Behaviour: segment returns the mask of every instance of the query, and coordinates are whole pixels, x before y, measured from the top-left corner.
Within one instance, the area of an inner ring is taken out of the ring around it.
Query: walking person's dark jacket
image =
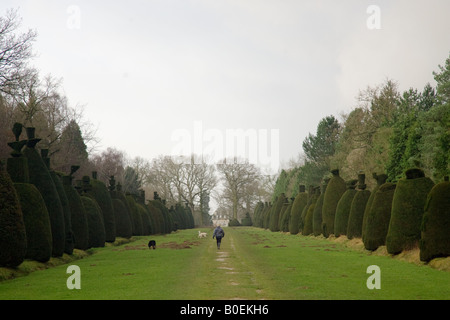
[[[216,227],[213,233],[213,240],[216,236],[216,238],[223,238],[225,235],[224,230],[219,226],[217,227]]]

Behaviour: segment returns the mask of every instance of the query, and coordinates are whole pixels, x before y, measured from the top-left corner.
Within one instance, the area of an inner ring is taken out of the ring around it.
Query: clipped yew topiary
[[[95,199],[89,191],[91,190],[92,186],[90,183],[90,176],[83,176],[82,181],[82,194],[80,197],[82,202],[85,209],[88,224],[89,238],[89,247],[104,247],[105,245],[106,237],[104,225],[102,212],[100,207]]]
[[[136,205],[138,209],[138,212],[141,218],[142,222],[142,235],[150,235],[152,230],[151,226],[151,222],[149,214],[147,209],[145,206],[138,202],[136,202]]]
[[[0,161],[0,266],[9,267],[15,267],[21,264],[25,258],[27,242],[24,222],[20,202],[12,181],[9,175],[4,169],[2,164]]]
[[[161,199],[157,192],[154,192],[154,200],[153,205],[157,207],[160,210],[163,221],[163,226],[162,232],[165,233],[170,233],[173,229],[173,222],[169,213],[168,209],[165,204],[165,200]]]
[[[122,237],[129,238],[133,235],[133,222],[129,206],[124,193],[121,191],[120,186],[117,189],[114,176],[111,176],[109,182],[108,188],[112,199],[113,208],[115,217],[116,236]]]
[[[365,229],[366,228],[363,239],[364,246],[368,250],[374,251],[380,246],[385,245],[391,214],[392,202],[396,186],[394,183],[386,182],[378,188],[374,195],[371,207],[367,213]]]
[[[132,235],[132,227],[130,218],[128,212],[128,210],[125,204],[121,199],[113,198],[112,200],[115,216],[116,235],[119,237],[130,238]]]
[[[331,170],[332,176],[328,183],[327,188],[325,192],[322,210],[322,232],[325,237],[329,237],[329,235],[334,233],[334,227],[335,217],[337,205],[340,199],[346,190],[346,184],[344,180],[339,176],[339,170],[337,169]]]
[[[144,235],[143,234],[143,221],[136,203],[134,198],[130,195],[126,195],[125,197],[126,197],[134,225],[133,226],[133,235],[138,236]]]
[[[89,247],[105,247],[105,232],[102,217],[101,210],[95,200],[88,196],[82,195],[80,197],[86,212],[87,219],[88,223],[89,241]]]
[[[434,185],[433,181],[424,175],[423,171],[417,167],[406,171],[406,178],[400,179],[397,184],[392,204],[391,217],[388,232],[386,239],[386,245],[388,253],[393,254],[397,254],[406,249],[411,249],[418,245],[421,234],[421,225],[427,196]]]
[[[289,224],[289,233],[294,235],[299,233],[299,225],[301,217],[302,212],[307,203],[308,198],[308,194],[305,191],[305,186],[300,184],[299,188],[299,192],[295,198],[291,208]]]
[[[347,182],[347,189],[342,196],[337,205],[336,209],[334,229],[334,233],[336,237],[347,234],[348,223],[350,212],[352,202],[357,192],[356,189],[356,184],[357,180],[351,180]]]
[[[321,191],[319,197],[316,202],[314,209],[313,216],[313,234],[316,236],[322,234],[322,212],[324,195],[329,181],[329,178],[325,178],[323,182],[321,187]]]
[[[421,228],[420,253],[420,260],[427,262],[434,258],[444,256],[450,256],[450,183],[447,176],[444,181],[439,183],[434,186],[427,196]]]
[[[64,189],[61,178],[55,171],[51,170],[50,174],[54,183],[60,199],[62,208],[63,208],[64,218],[65,242],[64,252],[68,254],[72,254],[74,247],[74,239],[71,222],[71,212],[70,207],[67,196]]]
[[[367,217],[372,205],[375,195],[377,191],[380,187],[382,185],[386,182],[387,178],[387,174],[380,174],[372,173],[372,177],[377,181],[377,185],[375,187],[372,191],[367,202],[364,212],[362,226],[362,238],[364,242],[364,240],[366,229],[367,229],[366,224]]]
[[[164,220],[162,216],[161,210],[155,205],[155,202],[160,200],[152,200],[147,203],[148,208],[153,222],[152,226],[152,230],[154,234],[163,234],[164,232]]]
[[[273,203],[269,202],[263,213],[262,221],[263,223],[263,227],[264,229],[268,229],[270,219],[270,215],[272,208],[272,204]]]
[[[71,215],[71,224],[74,241],[74,248],[82,250],[87,250],[89,247],[89,229],[86,211],[84,207],[79,193],[76,189],[72,184],[73,179],[72,174],[80,167],[72,166],[72,171],[70,175],[64,176],[62,177],[63,187],[70,207]],[[82,186],[77,186],[78,189]]]
[[[308,189],[308,199],[306,204],[302,211],[299,222],[299,232],[301,233],[303,229],[305,218],[308,211],[309,207],[312,203],[312,201],[314,198],[315,187],[311,185],[310,185]]]
[[[311,198],[310,203],[306,212],[303,225],[302,232],[303,235],[309,235],[313,233],[313,220],[315,208],[317,202],[319,197],[320,197],[320,187],[315,187],[311,196]]]
[[[362,238],[362,227],[364,214],[367,203],[371,194],[370,190],[366,190],[365,176],[362,172],[358,176],[358,180],[357,191],[355,195],[351,204],[350,212],[348,220],[347,235],[348,239],[358,238]]]
[[[18,141],[22,130],[22,125],[17,123],[13,126],[13,131],[16,138],[16,143],[8,143],[15,150],[11,153],[12,157],[7,159],[7,170],[10,176],[19,199],[24,221],[26,236],[26,250],[25,259],[35,260],[41,262],[46,262],[51,258],[52,250],[52,238],[50,220],[47,208],[40,192],[34,185],[29,183],[28,162],[26,157],[20,152],[27,140]]]
[[[43,197],[50,219],[52,235],[52,256],[59,257],[63,255],[65,248],[66,237],[65,230],[64,214],[58,192],[48,169],[44,161],[41,156],[35,148],[35,142],[40,139],[34,138],[33,128],[27,128],[29,139],[26,146],[23,151],[24,156],[28,159],[29,178],[31,183],[35,185]]]
[[[116,235],[116,230],[114,212],[111,195],[108,189],[105,184],[101,181],[97,179],[97,172],[94,171],[90,180],[91,188],[88,193],[93,196],[96,201],[100,207],[104,223],[105,231],[106,242],[114,242]]]
[[[255,207],[253,218],[253,225],[256,227],[262,227],[262,219],[261,219],[263,211],[265,207],[265,204],[261,201],[259,201]]]
[[[15,123],[12,130],[16,140],[7,144],[14,150],[10,153],[12,157],[7,159],[7,171],[12,181],[16,183],[29,183],[29,179],[28,164],[27,158],[23,156],[22,149],[27,144],[27,140],[19,140],[21,135],[23,126],[19,123]]]
[[[280,230],[284,232],[289,232],[289,224],[292,206],[295,198],[291,198],[287,203],[285,203],[286,208],[285,208],[282,219],[281,218]]]
[[[279,231],[279,219],[280,213],[284,204],[286,200],[285,194],[283,193],[278,196],[272,209],[272,210],[269,223],[269,230],[273,231]]]
[[[52,252],[52,237],[50,221],[48,212],[41,194],[34,185],[26,183],[13,183],[19,197],[20,203],[22,209],[24,222],[26,231],[27,247],[25,258],[42,262],[46,262],[51,258]]]

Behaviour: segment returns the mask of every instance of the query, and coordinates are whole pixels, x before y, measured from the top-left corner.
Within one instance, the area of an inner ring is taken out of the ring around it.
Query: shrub
[[[72,184],[72,176],[63,176],[63,187],[70,207],[71,215],[71,223],[72,231],[74,239],[74,248],[82,250],[85,250],[89,248],[89,230],[85,208],[84,207],[79,194]]]
[[[142,218],[139,212],[139,210],[136,203],[134,199],[131,195],[126,195],[125,197],[128,203],[128,204],[132,218],[133,224],[133,235],[138,236],[143,235],[143,225]]]
[[[153,222],[152,227],[154,235],[155,234],[159,234],[164,233],[164,220],[162,214],[160,210],[155,204],[155,202],[160,200],[153,200],[148,202],[147,206],[150,212],[151,218]]]
[[[387,234],[391,215],[392,201],[395,191],[396,185],[387,181],[377,189],[373,198],[372,204],[369,211],[367,213],[365,229],[363,240],[365,248],[372,251],[385,244]]]
[[[34,147],[28,146],[24,148],[23,154],[28,160],[29,178],[31,183],[35,185],[43,197],[50,219],[52,235],[52,255],[56,257],[62,256],[64,252],[66,239],[65,232],[64,214],[58,192],[48,169],[41,156]]]
[[[123,201],[117,198],[113,198],[112,200],[115,216],[116,236],[120,237],[129,238],[132,236],[132,226],[127,207]]]
[[[151,233],[151,223],[150,219],[149,214],[146,207],[140,203],[137,202],[136,205],[138,209],[138,211],[142,221],[142,235],[150,235]]]
[[[242,226],[252,226],[252,220],[249,213],[250,212],[246,212],[245,216],[242,220],[241,223]]]
[[[289,224],[292,206],[293,204],[294,198],[291,198],[288,202],[284,204],[285,208],[282,215],[280,223],[280,230],[284,232],[289,232]]]
[[[347,182],[347,189],[342,196],[338,203],[336,208],[334,229],[334,233],[336,237],[347,234],[348,223],[350,212],[352,202],[357,192],[355,189],[357,180],[351,180]]]
[[[111,199],[112,199],[115,218],[116,231],[117,235],[128,238],[133,235],[134,222],[130,207],[125,195],[121,190],[121,186],[119,183],[116,187],[114,176],[111,176],[109,183],[111,183],[109,187]],[[114,199],[118,200],[123,203],[120,205],[117,201],[113,201]],[[122,225],[118,224],[122,223]]]
[[[253,218],[253,225],[256,227],[262,227],[262,214],[265,207],[265,205],[263,202],[259,201],[255,207]]]
[[[377,175],[376,173],[372,173],[372,177],[377,181],[377,185],[375,187],[372,191],[367,202],[364,212],[362,226],[362,238],[364,242],[365,233],[367,228],[366,227],[366,221],[367,217],[372,205],[375,195],[377,191],[380,187],[382,185],[386,182],[387,178],[387,174],[383,174]]]
[[[42,262],[46,262],[51,258],[52,250],[52,238],[50,221],[48,212],[43,197],[35,185],[29,183],[28,163],[28,159],[22,156],[22,153],[16,150],[14,158],[8,158],[7,165],[7,169],[14,184],[14,187],[18,196],[25,226],[26,240],[26,250],[25,259],[30,259]],[[21,130],[15,133],[20,134]]]
[[[418,245],[421,233],[421,226],[426,199],[428,194],[434,185],[431,179],[425,176],[421,169],[414,168],[406,171],[406,178],[400,179],[397,184],[392,204],[391,217],[388,232],[386,239],[386,245],[388,253],[395,254],[399,253],[404,250],[412,248]]]
[[[231,219],[228,224],[229,227],[241,226],[240,222],[236,219]]]
[[[28,162],[27,158],[22,156],[20,157],[8,158],[7,161],[7,171],[10,176],[11,180],[16,183],[29,183]]]
[[[105,236],[106,242],[114,242],[116,235],[116,231],[114,211],[111,196],[109,191],[105,184],[101,181],[97,180],[97,176],[96,172],[93,172],[90,181],[92,187],[88,192],[95,199],[101,210],[102,215],[105,229]]]
[[[55,171],[51,170],[50,175],[55,185],[61,204],[63,210],[64,218],[65,241],[64,252],[68,254],[72,254],[74,247],[74,242],[72,229],[71,222],[71,212],[70,207],[67,196],[64,189],[60,176],[57,175]]]
[[[446,256],[450,256],[450,183],[447,176],[446,181],[436,184],[428,194],[425,207],[421,229],[420,252],[420,260],[425,261],[429,261],[435,257]]]
[[[305,186],[300,184],[299,188],[299,192],[295,198],[291,208],[289,224],[289,232],[292,234],[297,234],[299,231],[299,226],[302,212],[307,203],[308,198],[308,194],[305,191]]]
[[[15,267],[23,262],[26,252],[26,247],[27,243],[25,227],[20,202],[12,181],[8,173],[3,168],[3,164],[0,163],[0,248],[0,266]]]
[[[346,184],[344,180],[339,176],[339,170],[336,169],[331,171],[332,176],[328,183],[327,188],[325,192],[322,210],[322,231],[324,236],[328,237],[329,235],[334,233],[334,227],[336,208],[339,201],[342,196],[346,190]]]
[[[316,202],[314,209],[313,216],[313,234],[316,236],[322,234],[322,212],[324,195],[326,190],[329,179],[327,178],[326,180],[325,178],[321,187],[321,191],[319,197]]]
[[[280,213],[284,204],[286,200],[285,194],[281,193],[277,198],[273,207],[272,210],[269,223],[269,229],[274,232],[275,231],[279,231],[279,219]]]
[[[24,222],[26,231],[27,247],[25,258],[35,260],[41,262],[46,262],[51,258],[52,250],[52,238],[50,221],[48,212],[43,198],[41,194],[34,185],[26,183],[13,183],[19,197],[20,203],[22,209]]]
[[[152,204],[159,209],[160,213],[160,217],[162,218],[162,228],[161,232],[164,233],[170,233],[173,229],[173,222],[169,214],[169,212],[167,208],[164,203],[165,201],[159,198],[159,197],[156,193],[155,195]]]
[[[365,178],[365,174],[358,174],[358,182],[357,191],[355,195],[351,204],[350,212],[348,220],[347,235],[348,239],[357,238],[362,237],[362,226],[364,214],[365,209],[371,193],[369,190],[366,190]]]
[[[269,202],[263,213],[263,219],[262,217],[263,223],[263,228],[267,229],[269,228],[269,224],[271,211],[273,206],[271,202]]]
[[[89,239],[89,247],[105,247],[105,232],[101,210],[99,206],[96,201],[92,198],[88,196],[82,195],[80,197],[86,212],[87,219],[88,223]]]
[[[313,233],[313,219],[315,208],[317,201],[320,196],[320,189],[321,188],[317,187],[313,189],[313,193],[311,197],[310,203],[306,212],[303,225],[302,232],[303,235],[309,235]]]

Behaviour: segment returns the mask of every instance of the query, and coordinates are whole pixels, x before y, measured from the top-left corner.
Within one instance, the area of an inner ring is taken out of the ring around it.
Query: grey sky
[[[99,128],[97,134],[101,141],[100,149],[115,147],[126,152],[131,157],[139,156],[150,159],[161,154],[170,154],[177,143],[170,139],[173,133],[185,129],[194,136],[195,121],[200,121],[204,131],[224,132],[228,129],[263,130],[279,129],[279,158],[283,163],[299,154],[302,142],[309,132],[314,133],[319,120],[328,115],[337,116],[354,108],[359,90],[383,83],[387,77],[397,81],[401,90],[413,87],[422,90],[427,81],[435,85],[432,74],[448,56],[450,48],[450,0],[384,1],[345,0],[339,1],[192,0],[106,1],[6,0],[0,4],[1,15],[9,8],[18,8],[25,28],[37,29],[38,37],[34,47],[39,56],[31,63],[43,73],[63,78],[63,87],[71,105],[85,105],[85,116]],[[372,15],[366,11],[370,4],[380,8],[380,29],[369,29],[366,22]]]

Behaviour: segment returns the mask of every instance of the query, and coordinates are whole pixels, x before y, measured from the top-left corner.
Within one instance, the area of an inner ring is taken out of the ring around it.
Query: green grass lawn
[[[223,241],[221,250],[217,250],[215,243],[211,238],[212,230],[201,229],[209,233],[207,239],[198,239],[196,230],[184,230],[163,236],[137,237],[135,241],[119,246],[110,246],[94,249],[91,255],[67,264],[33,272],[25,276],[0,282],[0,299],[130,299],[171,300],[266,299],[272,300],[311,299],[450,299],[450,272],[434,270],[428,266],[421,266],[384,256],[371,255],[329,240],[312,237],[297,236],[248,227],[225,228],[226,236]],[[79,266],[81,271],[81,289],[68,290],[66,283],[69,276],[65,271],[70,264]],[[366,283],[369,276],[366,272],[369,265],[378,265],[381,271],[381,289],[368,290]],[[156,239],[157,250],[148,250],[147,245],[148,239]]]

